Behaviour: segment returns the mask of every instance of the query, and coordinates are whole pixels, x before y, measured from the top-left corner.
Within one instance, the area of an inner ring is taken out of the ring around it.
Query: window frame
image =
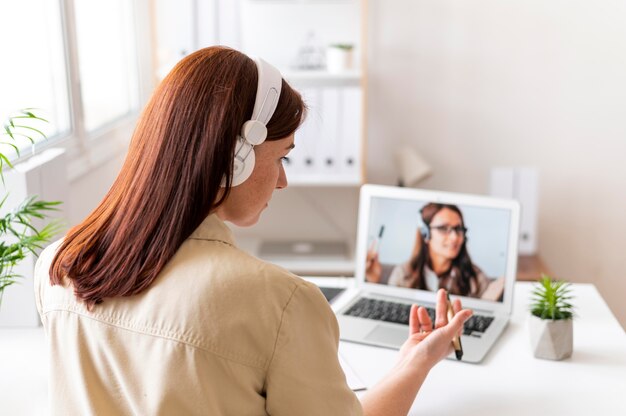
[[[93,169],[126,152],[133,131],[140,112],[147,101],[155,83],[153,53],[154,30],[151,18],[154,12],[151,0],[132,0],[134,30],[136,46],[138,102],[135,110],[112,120],[94,131],[88,132],[85,127],[83,109],[74,6],[74,0],[57,0],[60,10],[67,88],[69,115],[69,131],[54,135],[36,143],[32,148],[24,149],[19,156],[10,162],[18,164],[48,148],[57,147],[65,149],[68,162],[68,180],[71,182]]]

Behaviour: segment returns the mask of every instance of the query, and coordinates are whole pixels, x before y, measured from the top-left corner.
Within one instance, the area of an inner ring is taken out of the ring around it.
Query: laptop
[[[427,307],[434,323],[435,296],[439,286],[449,290],[451,299],[460,298],[464,308],[472,308],[475,314],[466,322],[461,340],[464,352],[462,361],[476,363],[481,361],[506,327],[512,310],[513,291],[516,275],[520,209],[518,201],[481,196],[375,185],[364,185],[361,189],[359,211],[355,275],[356,287],[345,292],[336,304],[341,340],[397,349],[406,341],[408,334],[408,316],[411,303]]]

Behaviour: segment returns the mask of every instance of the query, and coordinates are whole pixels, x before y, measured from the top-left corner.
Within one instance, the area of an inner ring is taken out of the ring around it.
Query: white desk
[[[530,348],[526,323],[528,294],[531,284],[516,283],[515,308],[511,323],[482,364],[475,365],[446,360],[435,367],[426,380],[411,411],[412,415],[578,415],[626,415],[626,335],[593,285],[574,285],[578,315],[574,324],[574,353],[570,359],[558,362],[534,359]],[[46,367],[47,363],[43,329],[0,329],[0,415],[45,415],[47,396]],[[397,351],[342,342],[340,347],[343,356],[369,387],[375,383],[394,365]],[[351,279],[341,279],[342,285],[350,284]],[[323,282],[331,282],[336,280],[324,278]]]
[[[577,284],[573,286],[574,302],[577,306],[574,324],[573,357],[559,362],[533,358],[527,326],[528,302],[531,283],[518,282],[515,289],[513,317],[504,333],[481,364],[470,364],[447,360],[442,361],[429,374],[411,410],[412,415],[626,415],[626,334],[593,285]],[[343,357],[368,386],[375,384],[395,364],[397,351],[342,342],[339,348]]]

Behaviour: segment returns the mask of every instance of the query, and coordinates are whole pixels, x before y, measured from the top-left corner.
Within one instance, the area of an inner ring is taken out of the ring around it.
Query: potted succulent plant
[[[327,70],[332,73],[339,73],[353,69],[353,53],[354,45],[345,43],[335,43],[328,46],[326,56]]]
[[[548,275],[543,275],[538,285],[534,287],[531,296],[531,300],[529,324],[531,343],[535,357],[544,359],[559,360],[570,357],[573,349],[573,306],[570,302],[572,298],[570,283],[563,281],[553,281]]]
[[[33,218],[43,219],[48,211],[55,210],[57,205],[62,202],[51,202],[39,200],[35,196],[31,196],[10,211],[0,216],[0,306],[4,290],[9,286],[17,282],[22,276],[14,272],[14,267],[30,253],[35,254],[56,234],[60,231],[61,225],[59,221],[53,221],[38,230],[32,225]],[[29,108],[21,111],[7,120],[0,135],[0,183],[4,186],[4,169],[13,167],[7,155],[3,153],[3,148],[13,148],[19,157],[19,149],[14,142],[18,136],[23,137],[34,143],[34,135],[40,135],[45,138],[44,133],[33,127],[28,122],[36,121],[45,122],[47,121],[37,116]],[[6,192],[4,196],[0,195],[0,208],[2,208],[7,199],[8,195]],[[2,140],[2,136],[9,137],[8,141]]]

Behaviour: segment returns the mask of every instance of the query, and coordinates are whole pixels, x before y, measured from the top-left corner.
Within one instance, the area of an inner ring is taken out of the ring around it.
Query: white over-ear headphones
[[[254,108],[251,119],[245,122],[242,127],[241,132],[237,139],[233,164],[233,174],[231,187],[238,186],[250,177],[254,169],[255,163],[255,157],[254,146],[259,145],[265,141],[267,137],[267,130],[266,126],[270,120],[277,106],[280,95],[282,84],[282,77],[280,73],[276,68],[258,57],[255,61],[258,73],[258,82]],[[226,186],[223,182],[222,186]]]

